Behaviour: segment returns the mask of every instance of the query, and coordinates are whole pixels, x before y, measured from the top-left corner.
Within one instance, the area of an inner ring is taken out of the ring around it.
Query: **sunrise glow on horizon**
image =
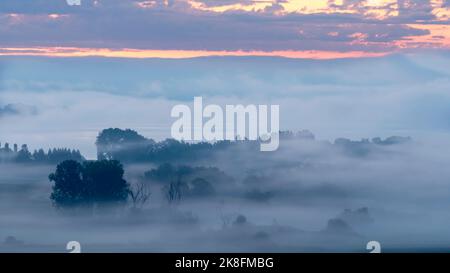
[[[69,6],[62,0],[58,4],[39,2],[24,4],[9,0],[5,0],[0,7],[0,36],[4,38],[0,43],[0,56],[13,55],[67,57],[78,57],[93,56],[131,58],[189,58],[213,56],[274,56],[290,58],[328,59],[345,58],[374,57],[412,50],[450,50],[450,1],[440,0],[419,1],[415,0],[368,0],[358,1],[326,0],[262,0],[239,0],[217,1],[195,0],[127,0],[119,1],[83,0],[81,6]],[[121,20],[117,20],[117,14],[121,15]]]
[[[376,57],[387,56],[390,52],[368,52],[358,51],[344,52],[322,51],[274,51],[270,52],[258,51],[210,51],[188,50],[153,50],[131,49],[127,48],[123,49],[91,48],[54,47],[53,47],[36,47],[32,48],[0,48],[0,56],[33,56],[56,57],[99,57],[122,58],[132,58],[136,59],[153,58],[176,59],[180,59],[204,57],[224,57],[228,56],[233,57],[244,57],[248,56],[263,57],[280,57],[296,59],[314,59],[321,60],[347,58]]]

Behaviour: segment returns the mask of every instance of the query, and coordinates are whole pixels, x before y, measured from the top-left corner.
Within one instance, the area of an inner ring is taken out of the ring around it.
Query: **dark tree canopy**
[[[109,202],[126,201],[128,194],[128,186],[127,181],[123,179],[124,172],[123,167],[117,160],[102,160],[100,161],[86,161],[83,165],[83,179],[87,185],[90,198],[96,202]]]
[[[124,170],[120,162],[112,160],[88,161],[81,163],[72,160],[68,160],[58,164],[55,173],[50,174],[49,179],[54,182],[53,191],[50,197],[56,207],[67,207],[83,205],[89,205],[105,203],[120,203],[126,201],[129,191],[129,186],[126,180],[123,179]]]
[[[227,148],[233,142],[227,141],[221,141],[213,144],[205,142],[197,143],[190,143],[182,142],[172,139],[167,139],[156,143],[153,139],[148,139],[140,135],[135,131],[128,129],[124,130],[116,128],[104,129],[98,136],[96,144],[97,146],[97,157],[99,160],[106,159],[112,159],[119,160],[123,162],[152,162],[183,161],[198,158],[205,158],[213,152],[219,150]],[[258,147],[256,142],[247,142],[255,144],[255,149]]]
[[[88,201],[88,193],[85,181],[82,180],[82,166],[79,162],[71,160],[67,160],[59,164],[56,169],[55,173],[49,174],[49,180],[54,182],[53,191],[50,197],[56,206],[63,207],[68,207],[80,205]]]
[[[117,128],[111,128],[101,131],[96,140],[97,150],[97,158],[100,160],[108,159],[109,160],[113,159],[120,160],[124,162],[137,161],[145,161],[145,157],[147,153],[147,148],[154,144],[154,141],[147,139],[131,129],[122,130]]]
[[[211,196],[215,194],[215,190],[211,184],[206,180],[198,177],[189,182],[189,190],[188,194],[189,194],[193,197],[206,197]]]

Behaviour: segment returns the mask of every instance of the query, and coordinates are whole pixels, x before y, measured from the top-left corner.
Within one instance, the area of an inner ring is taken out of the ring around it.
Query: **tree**
[[[85,181],[90,197],[94,202],[105,203],[124,202],[127,198],[129,190],[129,186],[126,180],[123,179],[124,172],[123,167],[119,161],[113,160],[102,160],[98,161],[87,161],[83,163],[83,180]]]
[[[96,141],[97,151],[97,159],[112,159],[121,160],[122,162],[137,161],[145,161],[146,157],[147,151],[154,143],[154,141],[147,139],[139,134],[135,131],[129,129],[123,130],[116,128],[102,130],[99,134]]]
[[[172,182],[167,186],[162,189],[166,192],[166,198],[169,204],[174,204],[178,203],[181,199],[182,198],[184,191],[185,193],[187,188],[186,184],[181,181],[181,176],[178,176],[177,180],[173,182]]]
[[[47,160],[46,155],[43,149],[39,149],[38,151],[35,150],[32,157],[33,157],[35,161],[39,162],[43,162]]]
[[[120,162],[104,160],[100,161],[87,161],[81,164],[73,160],[67,160],[57,165],[56,172],[49,175],[49,180],[55,183],[53,187],[53,191],[50,197],[56,207],[70,207],[84,205],[90,205],[108,203],[120,203],[126,201],[129,193],[129,186],[126,180],[123,179],[124,170]]]
[[[30,152],[29,153],[28,148],[26,144],[24,144],[23,146],[22,144],[21,150],[17,152],[16,158],[16,162],[24,163],[32,161],[32,156]],[[15,149],[17,149],[16,147]]]
[[[141,182],[130,187],[129,195],[133,204],[133,209],[142,208],[148,200],[150,198],[151,194],[149,187],[145,183]]]
[[[194,178],[189,184],[189,196],[194,197],[207,197],[212,196],[216,193],[212,185],[206,180],[202,178]]]
[[[55,173],[49,174],[49,180],[54,182],[53,191],[51,194],[50,198],[55,206],[60,207],[71,207],[80,205],[86,203],[88,200],[88,194],[86,184],[82,179],[82,165],[75,161],[71,160],[67,160],[59,164],[56,169]]]

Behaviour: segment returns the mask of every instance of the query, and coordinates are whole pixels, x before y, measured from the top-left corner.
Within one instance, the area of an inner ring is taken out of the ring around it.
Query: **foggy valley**
[[[356,141],[341,139],[332,142],[316,140],[308,130],[295,133],[285,132],[281,134],[280,149],[273,153],[257,153],[259,146],[250,141],[209,144],[191,144],[174,141],[156,142],[142,137],[137,143],[135,137],[140,135],[130,130],[111,129],[103,131],[103,137],[111,142],[100,144],[101,134],[97,140],[99,159],[119,160],[124,163],[125,179],[133,190],[142,185],[149,198],[143,202],[134,202],[129,195],[125,203],[118,205],[95,206],[88,208],[56,208],[51,200],[52,184],[47,177],[55,170],[55,164],[35,161],[0,163],[0,209],[2,217],[0,232],[2,238],[1,251],[33,251],[65,252],[65,243],[73,240],[81,242],[84,251],[91,252],[105,251],[160,252],[244,251],[259,252],[365,252],[365,244],[373,239],[382,242],[384,251],[413,250],[433,251],[447,249],[450,239],[446,232],[450,224],[446,208],[450,203],[450,192],[448,186],[450,155],[441,153],[439,147],[402,137]],[[168,197],[171,185],[176,185],[179,196]],[[155,148],[151,152],[138,154],[149,145]]]

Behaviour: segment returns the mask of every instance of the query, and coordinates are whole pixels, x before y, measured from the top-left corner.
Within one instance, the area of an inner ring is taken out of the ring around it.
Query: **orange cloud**
[[[399,15],[399,8],[397,0],[364,0],[357,3],[349,5],[345,4],[343,0],[287,0],[279,4],[283,9],[277,13],[281,15],[288,13],[313,14],[318,13],[324,13],[328,14],[335,13],[346,13],[351,14],[360,13],[367,17],[379,19],[386,19],[386,18]],[[220,13],[239,10],[248,12],[253,11],[258,12],[277,4],[277,1],[271,0],[254,0],[249,3],[238,3],[212,6],[208,6],[201,2],[194,0],[187,0],[193,8],[198,10],[216,12]]]
[[[396,41],[396,45],[401,48],[445,48],[450,49],[450,25],[442,24],[432,24],[434,25],[426,24],[410,24],[407,26],[414,28],[426,30],[430,32],[428,35],[416,36],[409,36],[399,41]]]
[[[372,52],[354,51],[346,52],[324,51],[308,50],[310,51],[219,51],[183,50],[150,50],[128,49],[85,48],[67,47],[37,47],[35,48],[0,48],[0,56],[37,56],[60,57],[89,57],[94,56],[120,58],[164,58],[177,59],[201,57],[216,56],[256,56],[279,57],[294,58],[317,59],[359,58],[362,57],[379,57],[389,54],[386,52]]]
[[[243,3],[238,3],[228,4],[216,6],[208,6],[201,2],[193,0],[186,1],[191,5],[192,8],[203,11],[208,11],[221,13],[229,11],[233,11],[237,10],[250,12],[251,11],[257,12],[262,11],[266,8],[270,7],[276,1],[270,0],[255,0],[251,3],[241,4]]]
[[[450,20],[450,8],[445,6],[445,0],[431,0],[431,5],[433,9],[432,14],[434,14],[440,22],[441,21],[446,21]]]

